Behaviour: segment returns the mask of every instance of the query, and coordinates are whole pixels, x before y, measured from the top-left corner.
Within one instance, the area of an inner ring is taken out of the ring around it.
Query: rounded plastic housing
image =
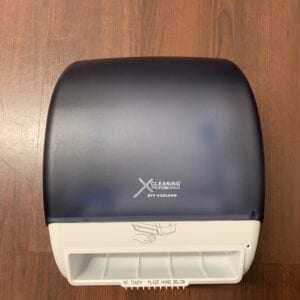
[[[263,217],[264,197],[264,168],[262,138],[258,113],[253,94],[245,77],[236,65],[226,60],[197,58],[119,58],[74,63],[66,69],[59,79],[51,100],[46,131],[44,161],[44,197],[46,222],[49,226],[51,244],[56,262],[62,274],[74,285],[121,285],[125,287],[184,287],[190,284],[209,283],[237,283],[249,268],[253,260]]]

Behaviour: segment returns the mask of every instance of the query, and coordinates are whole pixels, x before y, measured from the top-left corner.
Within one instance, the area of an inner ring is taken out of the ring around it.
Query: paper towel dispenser
[[[77,62],[69,66],[62,74],[55,88],[49,109],[46,132],[44,159],[44,193],[45,215],[55,259],[62,274],[74,285],[121,285],[125,287],[184,287],[190,284],[209,283],[234,283],[239,281],[250,266],[255,253],[264,206],[264,170],[262,138],[258,113],[253,94],[245,77],[236,65],[226,60],[202,58],[153,58],[124,58]]]

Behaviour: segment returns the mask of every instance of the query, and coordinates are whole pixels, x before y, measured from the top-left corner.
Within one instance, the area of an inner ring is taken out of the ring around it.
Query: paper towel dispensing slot
[[[45,214],[55,259],[61,273],[74,285],[120,285],[126,287],[184,287],[190,284],[213,283],[237,283],[249,268],[254,257],[263,215],[264,199],[264,168],[261,130],[255,101],[247,80],[235,64],[225,60],[196,58],[119,58],[74,63],[66,69],[58,81],[51,100],[47,123],[44,158],[44,194]]]
[[[184,286],[187,282],[191,283],[193,280],[206,282],[215,281],[230,281],[240,279],[240,274],[239,269],[242,265],[241,260],[241,252],[237,251],[215,252],[174,252],[158,253],[154,252],[150,253],[101,253],[69,254],[70,274],[70,278],[75,282],[82,283],[94,281],[95,283],[105,281],[110,284],[116,280],[120,280],[120,284],[126,286],[126,282],[132,281],[135,282],[151,282],[151,280],[156,280],[171,286],[172,282],[177,279],[178,283]],[[180,282],[184,277],[185,281]]]

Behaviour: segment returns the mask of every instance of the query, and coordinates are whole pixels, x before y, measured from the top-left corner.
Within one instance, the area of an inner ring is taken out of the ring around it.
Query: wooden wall
[[[300,299],[300,0],[193,0],[105,0],[101,1],[41,0],[0,0],[0,299],[166,299]],[[254,265],[239,285],[195,286],[182,290],[164,290],[126,291],[119,287],[71,287],[59,273],[52,257],[47,229],[44,223],[42,200],[42,155],[46,116],[52,90],[59,75],[68,64],[76,60],[122,56],[189,56],[222,57],[235,61],[247,75],[256,96],[263,130],[266,164],[266,191],[265,220]]]

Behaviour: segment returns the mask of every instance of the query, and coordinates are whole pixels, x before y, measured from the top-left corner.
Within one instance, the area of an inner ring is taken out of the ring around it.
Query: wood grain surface
[[[0,299],[114,299],[280,299],[300,299],[300,0],[211,0],[203,1],[171,0],[83,1],[61,0],[50,1],[0,0]],[[45,124],[50,97],[55,83],[62,70],[70,63],[76,60],[125,56],[188,56],[223,57],[235,61],[242,69],[248,78],[256,95],[263,130],[266,164],[266,194],[265,217],[258,249],[254,264],[241,283],[236,285],[193,286],[182,290],[134,290],[126,291],[120,287],[71,287],[56,268],[51,252],[47,228],[44,223],[42,196],[42,159]]]

